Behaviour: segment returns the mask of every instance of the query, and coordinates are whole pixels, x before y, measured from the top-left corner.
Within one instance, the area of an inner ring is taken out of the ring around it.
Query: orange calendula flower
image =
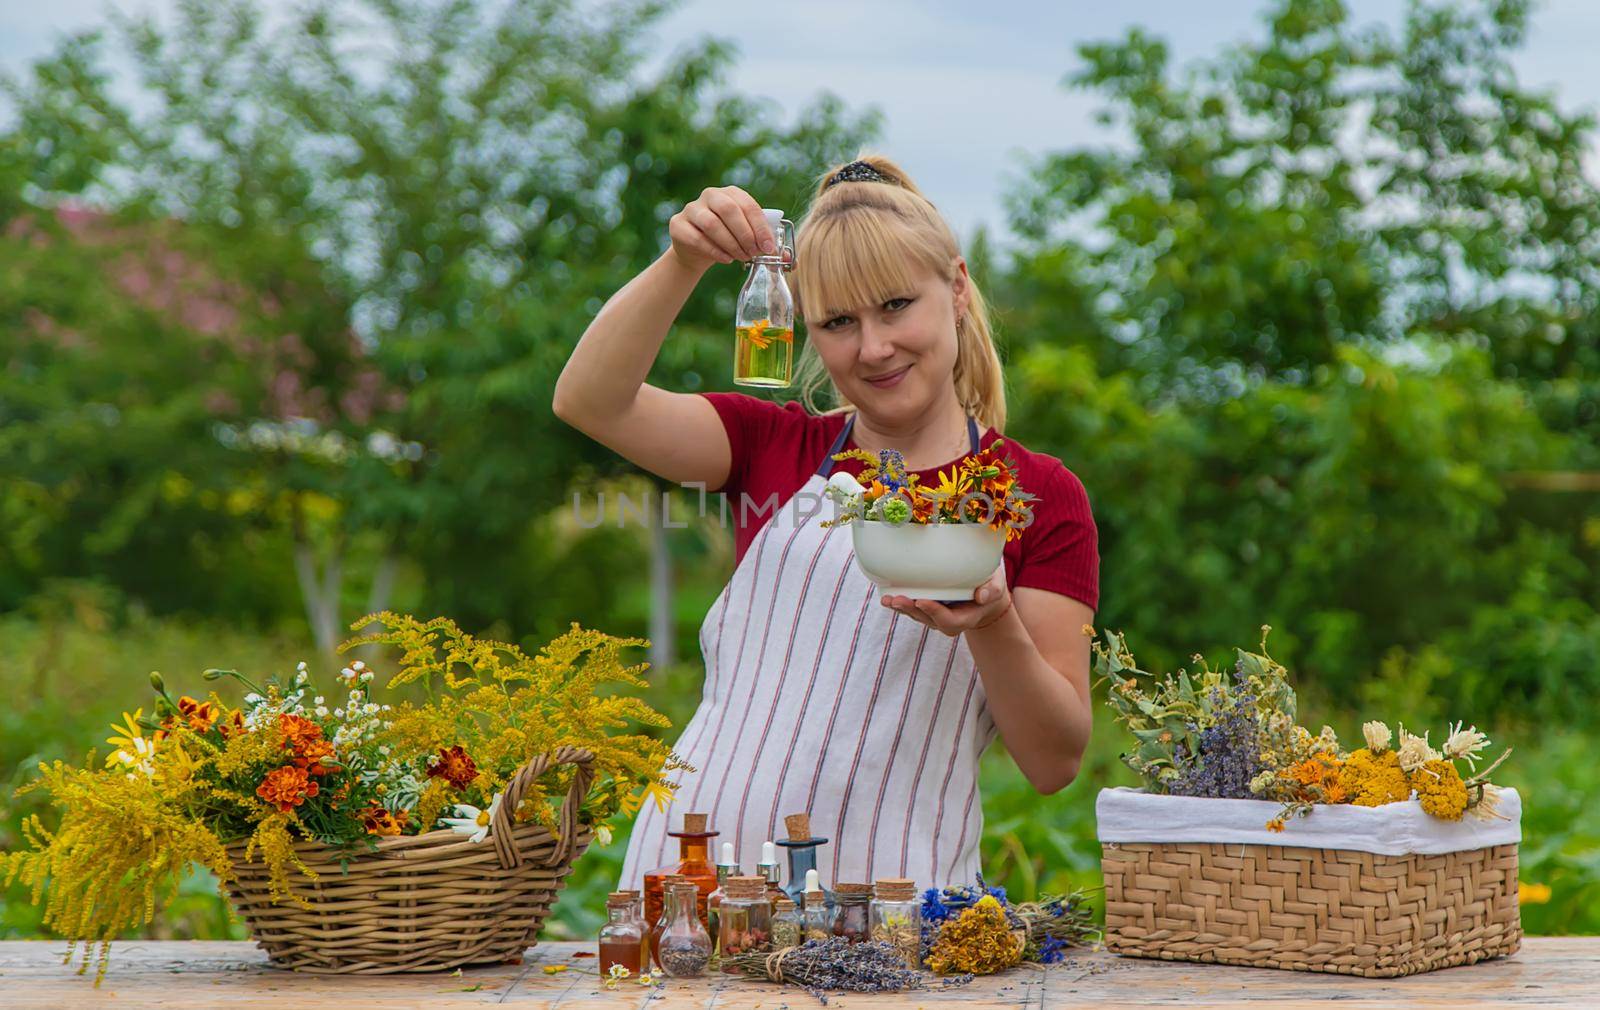
[[[383,837],[400,836],[405,826],[407,811],[402,811],[397,814],[379,806],[375,805],[360,811],[361,820],[368,834]]]
[[[1266,823],[1267,830],[1280,833],[1284,831],[1286,826],[1285,822],[1283,818],[1274,818]]]
[[[441,749],[438,755],[429,762],[428,777],[442,778],[452,786],[458,790],[467,788],[478,775],[478,769],[474,761],[459,744],[447,749]]]
[[[208,701],[202,701],[183,695],[178,702],[179,715],[187,722],[190,729],[197,733],[203,733],[212,728],[219,718],[219,713],[215,705]]]
[[[306,799],[318,795],[319,785],[310,779],[306,769],[290,765],[271,771],[255,791],[258,796],[276,807],[281,812],[288,813],[304,803]]]

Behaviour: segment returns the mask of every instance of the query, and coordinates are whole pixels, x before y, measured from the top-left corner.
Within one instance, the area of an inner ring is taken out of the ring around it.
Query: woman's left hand
[[[898,595],[881,597],[881,604],[952,637],[968,631],[988,626],[1003,617],[1012,605],[1012,599],[1005,581],[1003,564],[987,581],[975,589],[972,601],[947,605],[933,600],[912,598]]]

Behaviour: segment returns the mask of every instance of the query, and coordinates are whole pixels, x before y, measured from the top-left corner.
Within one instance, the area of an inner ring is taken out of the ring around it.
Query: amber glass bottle
[[[665,876],[672,875],[679,876],[696,885],[698,895],[696,912],[703,926],[708,926],[707,898],[718,888],[717,873],[709,857],[709,845],[719,832],[707,829],[708,815],[703,813],[684,814],[682,830],[668,834],[678,839],[680,848],[679,860],[674,864],[648,872],[644,879],[645,920],[655,925],[661,922],[664,900],[662,883]]]

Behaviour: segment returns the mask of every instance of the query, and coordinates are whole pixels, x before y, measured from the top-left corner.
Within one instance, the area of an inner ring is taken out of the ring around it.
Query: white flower
[[[1476,804],[1469,807],[1467,812],[1477,818],[1484,820],[1505,820],[1509,818],[1499,812],[1499,805],[1503,792],[1502,788],[1486,782],[1482,787],[1483,791],[1480,801]]]
[[[1402,726],[1399,734],[1400,746],[1397,750],[1398,761],[1403,771],[1409,774],[1430,761],[1438,760],[1441,755],[1428,744],[1427,733],[1420,737],[1407,733]]]
[[[302,668],[296,675],[294,681],[294,685],[302,685],[306,683],[308,679],[306,672]]]
[[[357,675],[355,671],[349,667],[347,667],[340,670],[340,677],[346,680],[353,680]]]
[[[349,701],[353,703],[358,703],[362,701],[364,693],[359,690],[352,690],[349,694]]]
[[[1383,753],[1388,749],[1392,736],[1391,730],[1382,721],[1370,721],[1363,724],[1362,731],[1368,746],[1369,751],[1374,755]]]
[[[329,714],[329,710],[324,705],[318,705],[314,710],[314,714],[319,718],[324,718]]]
[[[314,705],[321,706],[325,704],[325,700],[324,696],[319,695],[314,698]]]
[[[334,711],[334,716],[339,719],[343,719],[345,714],[344,709],[340,708],[336,708]]]
[[[243,700],[246,705],[259,705],[265,700],[263,696],[253,692],[246,695]]]
[[[390,753],[390,748],[386,745],[381,745],[378,749],[380,755],[387,757]]]
[[[610,845],[613,839],[612,832],[608,825],[600,825],[595,830],[594,836],[597,844],[603,847]]]
[[[1475,771],[1475,760],[1479,757],[1480,753],[1489,743],[1487,736],[1477,731],[1475,726],[1462,730],[1459,720],[1451,729],[1443,748],[1444,755],[1451,758],[1463,758]]]
[[[360,674],[360,682],[364,684],[370,683],[374,678],[374,674],[370,671],[365,671]]]
[[[470,835],[469,842],[481,843],[487,835],[489,827],[498,811],[503,797],[503,793],[496,793],[492,799],[491,805],[486,811],[468,804],[459,804],[454,807],[457,816],[453,818],[441,818],[440,821],[458,833]]]
[[[298,662],[296,667],[297,671],[304,672],[308,669],[308,664],[304,661]]]

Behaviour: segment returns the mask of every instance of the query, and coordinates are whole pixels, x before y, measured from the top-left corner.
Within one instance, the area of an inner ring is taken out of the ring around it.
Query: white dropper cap
[[[735,865],[735,860],[734,847],[731,842],[723,842],[721,850],[721,865]]]
[[[774,841],[767,841],[763,843],[761,861],[763,865],[775,865],[777,861],[776,847]]]
[[[821,890],[820,879],[818,871],[815,868],[806,870],[805,886],[804,890],[808,892]]]

